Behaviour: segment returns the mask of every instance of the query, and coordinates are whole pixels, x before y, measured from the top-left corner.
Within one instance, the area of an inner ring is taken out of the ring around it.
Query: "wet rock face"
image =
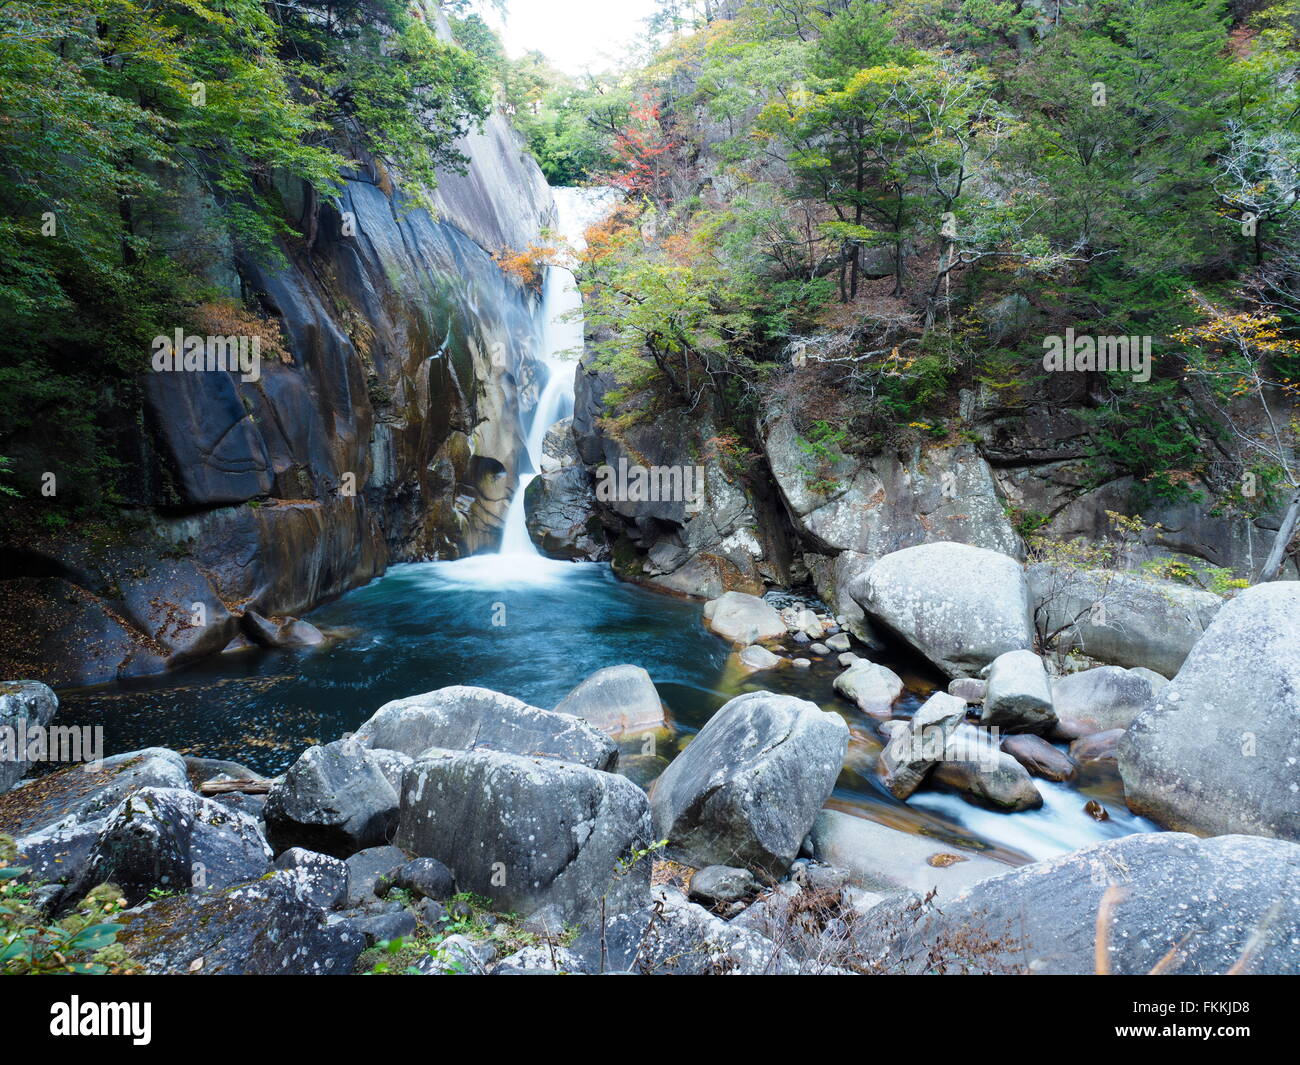
[[[1300,906],[1294,886],[1300,879],[1300,846],[1284,841],[1236,835],[1202,839],[1181,832],[1128,835],[982,881],[941,905],[942,913],[914,932],[924,947],[955,943],[962,933],[975,933],[997,948],[977,959],[978,970],[1000,971],[1000,967],[1045,974],[1091,974],[1096,972],[1098,917],[1106,893],[1111,890],[1110,920],[1105,923],[1105,968],[1113,974],[1147,974],[1158,966],[1173,974],[1225,974],[1239,963],[1245,973],[1297,972],[1295,939],[1300,933]],[[869,920],[887,922],[891,906],[874,910]]]
[[[810,702],[768,692],[754,692],[733,699],[718,711],[654,784],[651,795],[656,837],[669,839],[669,854],[697,867],[718,864],[740,866],[775,877],[786,872],[839,774],[849,742],[848,727],[839,715],[825,712]]]
[[[748,488],[719,444],[719,432],[708,410],[669,409],[650,417],[643,416],[647,396],[639,394],[607,407],[606,396],[619,387],[612,373],[596,368],[588,357],[580,363],[576,377],[573,435],[579,457],[592,480],[595,511],[604,527],[615,571],[623,578],[684,595],[710,599],[732,590],[761,595],[766,577],[783,583],[788,575],[789,554],[784,523],[777,507]],[[631,479],[639,468],[650,472],[645,494],[636,490]],[[633,420],[614,432],[607,431],[607,418],[624,416]],[[628,470],[628,482],[619,481],[619,470]]]
[[[430,752],[406,770],[395,845],[419,856],[436,858],[454,870],[457,887],[492,899],[498,910],[526,915],[552,905],[568,920],[589,920],[600,911],[602,898],[610,914],[643,906],[649,886],[650,861],[634,857],[650,845],[650,814],[645,792],[625,778],[575,764],[485,750]]]
[[[445,175],[436,195],[439,219],[411,206],[358,144],[344,154],[365,161],[343,181],[336,204],[322,204],[293,182],[279,190],[306,239],[286,249],[283,269],[235,256],[213,267],[232,292],[251,292],[280,330],[280,343],[262,342],[256,381],[223,371],[147,373],[142,380],[147,441],[141,445],[132,503],[156,511],[156,528],[130,534],[96,554],[77,544],[51,546],[27,572],[0,618],[3,675],[36,677],[55,685],[91,684],[150,673],[223,649],[238,631],[238,611],[248,607],[266,616],[298,614],[380,574],[391,561],[473,552],[495,544],[517,470],[520,407],[532,401],[538,371],[533,356],[535,296],[499,270],[491,256],[536,239],[555,211],[544,178],[499,115],[459,146],[471,159],[466,175]]]
[[[1213,834],[1238,832],[1300,840],[1300,585],[1290,581],[1253,586],[1225,603],[1174,678],[1136,718],[1119,746],[1119,767],[1130,807],[1164,826]]]
[[[596,505],[592,474],[580,461],[572,436],[572,419],[564,419],[548,430],[544,441],[541,473],[528,484],[525,498],[526,522],[530,534],[540,553],[553,558],[600,561],[608,559],[610,551]]]

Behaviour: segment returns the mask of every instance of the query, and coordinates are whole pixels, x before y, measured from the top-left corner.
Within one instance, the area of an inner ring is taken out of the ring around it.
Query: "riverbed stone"
[[[978,704],[983,702],[986,690],[986,681],[978,678],[968,677],[961,677],[951,681],[948,686],[948,693],[962,699],[971,704]]]
[[[1287,841],[1238,835],[1199,839],[1189,834],[1163,832],[1127,835],[977,882],[954,897],[937,899],[940,912],[919,924],[906,924],[914,971],[932,971],[933,949],[953,963],[965,959],[971,971],[1085,975],[1097,972],[1098,914],[1109,889],[1112,901],[1104,939],[1104,971],[1122,975],[1145,975],[1157,970],[1173,975],[1241,973],[1279,974],[1300,972],[1300,958],[1295,945],[1300,936],[1300,846]],[[869,922],[896,926],[899,904],[887,903],[871,911]],[[989,946],[977,955],[957,945],[977,940]]]
[[[1127,730],[1121,729],[1112,729],[1103,732],[1095,733],[1077,739],[1070,744],[1070,757],[1079,765],[1104,762],[1117,762],[1119,746]]]
[[[857,659],[849,665],[848,669],[836,677],[833,683],[834,690],[848,698],[863,712],[876,717],[886,717],[891,713],[894,705],[902,695],[905,687],[903,681],[891,669],[865,659]]]
[[[705,624],[711,631],[741,647],[766,639],[772,639],[786,635],[787,627],[775,608],[759,597],[738,591],[728,591],[719,597],[708,601],[703,608]]]
[[[1153,698],[1153,687],[1150,681],[1137,671],[1115,666],[1104,666],[1077,672],[1052,681],[1052,695],[1054,708],[1063,728],[1077,736],[1118,728],[1126,729]]]
[[[1001,744],[1002,750],[1011,756],[1032,774],[1047,780],[1061,782],[1071,779],[1078,768],[1073,759],[1042,737],[1034,734],[1023,733],[1005,737]]]
[[[1029,589],[1020,565],[1006,554],[958,543],[938,542],[907,548],[884,556],[854,581],[849,590],[871,620],[892,631],[951,678],[972,675],[1001,654],[1032,647]]]
[[[747,673],[766,671],[780,667],[785,660],[758,644],[753,644],[734,654],[734,660],[737,666],[742,672]]]
[[[547,905],[554,905],[568,920],[589,921],[604,901],[608,913],[644,905],[651,862],[633,858],[651,843],[649,807],[645,793],[628,779],[575,764],[481,749],[472,751],[429,751],[408,769],[404,782],[396,843],[417,855],[436,858],[454,870],[458,888],[490,898],[499,909],[527,915]]]
[[[832,791],[848,747],[849,731],[844,719],[805,700],[769,692],[753,692],[739,696],[721,707],[654,785],[651,794],[656,837],[669,839],[668,855],[696,867],[720,864],[740,866],[775,877],[788,869],[819,810]]]
[[[1246,833],[1300,840],[1300,583],[1274,582],[1246,589],[1222,607],[1175,677],[1136,718],[1119,747],[1119,766],[1129,807],[1167,827],[1215,834]]]
[[[991,663],[980,713],[980,723],[985,726],[996,726],[1012,732],[1042,732],[1051,728],[1057,719],[1053,704],[1052,686],[1042,659],[1030,650],[1016,650],[999,656]]]
[[[0,682],[0,793],[7,791],[25,775],[29,768],[27,757],[31,750],[30,738],[34,735],[41,735],[54,717],[58,706],[58,701],[52,689],[39,681],[20,680]]]
[[[712,908],[723,907],[754,895],[761,889],[759,883],[749,870],[715,864],[696,871],[691,878],[689,888],[689,898],[693,901]]]
[[[937,889],[940,901],[952,898],[959,890],[987,877],[1006,873],[1008,866],[976,852],[950,846],[932,838],[905,832],[837,810],[823,810],[817,817],[810,836],[810,851],[815,858],[847,872],[853,884],[869,891],[890,893],[902,891],[924,894]]]
[[[965,718],[966,704],[962,699],[937,691],[920,707],[909,721],[891,730],[889,739],[877,760],[877,770],[885,785],[896,798],[905,799],[917,789],[933,765],[945,757],[948,741]]]
[[[387,703],[355,731],[354,738],[365,746],[396,750],[415,758],[431,748],[454,750],[488,749],[524,756],[548,757],[608,771],[617,764],[618,747],[611,739],[578,717],[533,707],[516,698],[480,687],[453,686]]]
[[[308,748],[269,793],[264,813],[269,842],[278,852],[292,846],[302,846],[344,859],[358,850],[388,842],[396,821],[399,798],[372,752],[356,740],[348,739]]]
[[[1012,812],[1042,807],[1043,799],[1028,771],[1018,760],[1001,750],[996,741],[986,731],[963,723],[954,732],[945,746],[943,759],[936,764],[931,774],[933,779],[998,810]]]
[[[140,903],[154,888],[177,892],[222,888],[243,882],[265,873],[273,856],[255,820],[190,791],[148,787],[133,793],[105,818],[104,825],[77,880],[69,886],[68,896],[82,894],[98,883],[111,882],[121,889],[129,904]]]
[[[642,667],[630,664],[621,664],[597,670],[580,683],[554,707],[554,713],[579,717],[606,734],[618,735],[666,727],[663,703],[648,672]]]

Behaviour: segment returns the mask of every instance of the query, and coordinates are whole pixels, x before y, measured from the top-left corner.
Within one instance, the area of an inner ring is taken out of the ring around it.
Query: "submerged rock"
[[[815,858],[848,872],[852,884],[870,891],[890,892],[905,891],[923,894],[937,889],[940,899],[950,899],[959,890],[985,878],[1006,873],[1008,866],[972,851],[958,849],[934,839],[897,830],[869,820],[838,811],[824,810],[818,815],[810,836],[811,853]]]
[[[1129,807],[1165,826],[1215,834],[1241,832],[1300,840],[1300,586],[1291,581],[1253,586],[1225,604],[1172,681],[1135,720],[1119,746],[1119,766]]]
[[[893,706],[904,692],[904,683],[892,670],[864,659],[857,659],[850,664],[847,670],[836,677],[833,686],[836,691],[853,701],[856,706],[866,714],[881,717],[888,716]]]
[[[1005,554],[957,543],[937,542],[904,549],[883,557],[852,583],[850,591],[871,620],[884,625],[951,678],[973,674],[1005,652],[1032,648],[1029,592],[1021,566]]]
[[[745,673],[750,673],[770,670],[780,667],[785,660],[758,644],[753,644],[734,654],[733,659],[739,669]]]
[[[663,703],[647,671],[638,665],[622,664],[598,670],[586,678],[555,706],[554,713],[579,717],[606,734],[615,736],[633,732],[663,728],[666,724]]]
[[[579,718],[534,707],[507,695],[479,687],[453,686],[387,703],[357,730],[353,737],[365,746],[398,751],[414,758],[431,748],[454,750],[486,749],[521,755],[547,757],[604,770],[612,769],[617,762],[618,748],[610,738]]]
[[[704,623],[712,631],[739,646],[745,646],[761,640],[777,638],[786,634],[787,628],[777,611],[769,604],[756,596],[736,591],[730,591],[704,604]]]
[[[651,793],[656,837],[669,839],[669,854],[695,866],[732,864],[777,877],[788,869],[816,815],[835,785],[848,746],[849,730],[843,719],[807,701],[768,692],[751,692],[724,704],[656,782]]]

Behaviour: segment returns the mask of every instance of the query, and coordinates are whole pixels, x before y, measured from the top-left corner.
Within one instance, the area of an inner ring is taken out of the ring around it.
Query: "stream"
[[[548,709],[594,670],[625,662],[646,667],[670,712],[671,730],[647,752],[640,739],[624,742],[620,771],[646,785],[723,703],[743,691],[765,688],[806,698],[845,717],[851,732],[850,750],[829,806],[1017,864],[1066,852],[1100,840],[1155,828],[1126,809],[1114,767],[1085,770],[1071,785],[1035,780],[1045,802],[1039,810],[1008,814],[976,806],[957,793],[932,786],[901,803],[878,784],[872,768],[881,743],[877,725],[831,689],[839,668],[834,654],[814,660],[808,671],[788,668],[741,677],[728,664],[731,647],[702,626],[702,604],[655,593],[618,580],[606,564],[560,562],[538,556],[527,534],[522,492],[538,467],[545,430],[573,410],[574,351],[581,346],[580,296],[568,269],[549,267],[539,314],[538,344],[548,375],[522,425],[529,458],[506,516],[500,553],[459,560],[403,564],[307,616],[333,639],[323,648],[297,651],[250,650],[219,656],[165,677],[63,693],[59,724],[102,726],[108,754],[159,745],[197,756],[233,759],[267,775],[284,771],[309,743],[329,742],[356,728],[387,701],[455,684],[484,686]],[[561,230],[573,240],[611,201],[603,190],[556,190]],[[910,715],[939,680],[919,663],[866,654],[896,670],[909,686],[896,715]],[[1083,808],[1090,798],[1105,806],[1110,820],[1096,822]]]

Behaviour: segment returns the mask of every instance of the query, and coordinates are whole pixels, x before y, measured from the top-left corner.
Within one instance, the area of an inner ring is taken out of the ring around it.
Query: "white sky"
[[[503,34],[507,50],[512,57],[534,48],[546,55],[556,67],[570,74],[580,74],[587,70],[599,71],[615,66],[627,45],[642,30],[641,21],[653,12],[654,0],[508,0],[508,15]],[[489,20],[500,30],[500,22],[489,12]]]

